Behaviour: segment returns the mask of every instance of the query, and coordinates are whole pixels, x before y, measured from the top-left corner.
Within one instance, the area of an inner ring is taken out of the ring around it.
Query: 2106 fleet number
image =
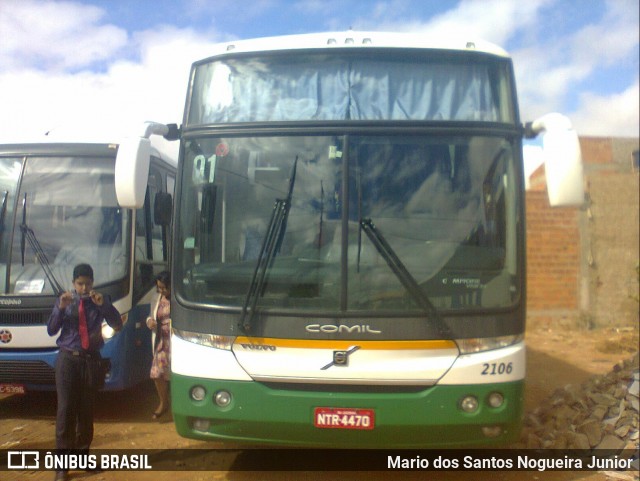
[[[511,374],[513,370],[513,362],[507,363],[483,363],[483,369],[481,373],[484,377],[486,375],[490,376],[499,375]]]

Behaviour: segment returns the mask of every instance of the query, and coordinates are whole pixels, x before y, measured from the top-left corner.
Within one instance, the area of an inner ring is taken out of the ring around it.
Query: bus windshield
[[[0,158],[0,184],[4,200],[0,262],[1,269],[0,284],[3,293],[17,295],[54,294],[56,289],[43,266],[48,264],[54,277],[64,289],[69,289],[72,283],[72,269],[77,263],[88,262],[94,267],[96,286],[125,278],[128,262],[126,227],[130,215],[117,204],[114,185],[114,158],[59,157]]]
[[[515,116],[512,103],[510,60],[476,55],[471,59],[459,51],[455,56],[437,50],[409,49],[371,52],[367,49],[363,52],[288,54],[263,54],[253,57],[224,58],[197,64],[194,70],[194,79],[187,117],[186,126],[216,123],[287,121],[397,120],[402,121],[472,121],[513,123]]]
[[[275,311],[344,312],[378,311],[405,313],[424,310],[424,304],[442,311],[513,306],[519,297],[519,277],[516,242],[518,215],[514,146],[507,138],[496,136],[386,135],[304,136],[241,136],[193,138],[185,142],[181,202],[178,217],[178,240],[176,288],[187,302],[246,309],[247,295],[255,282],[257,264],[262,258],[268,264],[255,297],[256,307]],[[274,226],[274,211],[288,201],[286,217]]]

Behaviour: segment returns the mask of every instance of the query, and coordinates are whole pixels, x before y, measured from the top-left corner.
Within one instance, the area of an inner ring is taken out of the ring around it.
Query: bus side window
[[[163,180],[161,172],[152,165],[150,169],[145,200],[143,207],[137,210],[136,215],[135,268],[134,297],[140,297],[153,286],[155,277],[159,272],[166,269],[166,261],[164,253],[166,249],[162,226],[154,223],[154,210],[156,195],[163,192]]]

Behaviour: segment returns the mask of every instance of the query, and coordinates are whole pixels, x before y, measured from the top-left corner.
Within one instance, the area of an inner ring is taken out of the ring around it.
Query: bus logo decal
[[[333,351],[333,361],[320,369],[322,370],[326,370],[333,366],[340,366],[344,367],[348,366],[349,356],[354,352],[360,349],[360,346],[351,346],[347,351],[341,350],[337,351]]]
[[[5,299],[0,299],[0,305],[12,306],[15,305],[21,305],[23,300],[19,299],[11,298],[7,298]]]
[[[8,330],[0,330],[0,342],[4,344],[8,344],[12,339],[12,335],[10,331]]]
[[[242,343],[241,346],[246,350],[248,349],[254,351],[276,351],[276,346],[272,345],[261,344],[247,343]]]
[[[366,333],[381,334],[380,330],[373,329],[370,325],[366,324],[349,326],[345,325],[325,324],[326,325],[314,324],[310,324],[305,327],[306,332],[317,333]]]

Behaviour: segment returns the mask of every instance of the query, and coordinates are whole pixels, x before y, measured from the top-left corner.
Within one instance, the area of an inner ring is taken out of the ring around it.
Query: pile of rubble
[[[540,406],[525,417],[520,446],[533,449],[543,448],[552,449],[605,449],[617,451],[623,449],[639,450],[639,357],[637,352],[634,357],[615,365],[612,371],[604,375],[594,376],[581,386],[569,385],[557,390]]]

